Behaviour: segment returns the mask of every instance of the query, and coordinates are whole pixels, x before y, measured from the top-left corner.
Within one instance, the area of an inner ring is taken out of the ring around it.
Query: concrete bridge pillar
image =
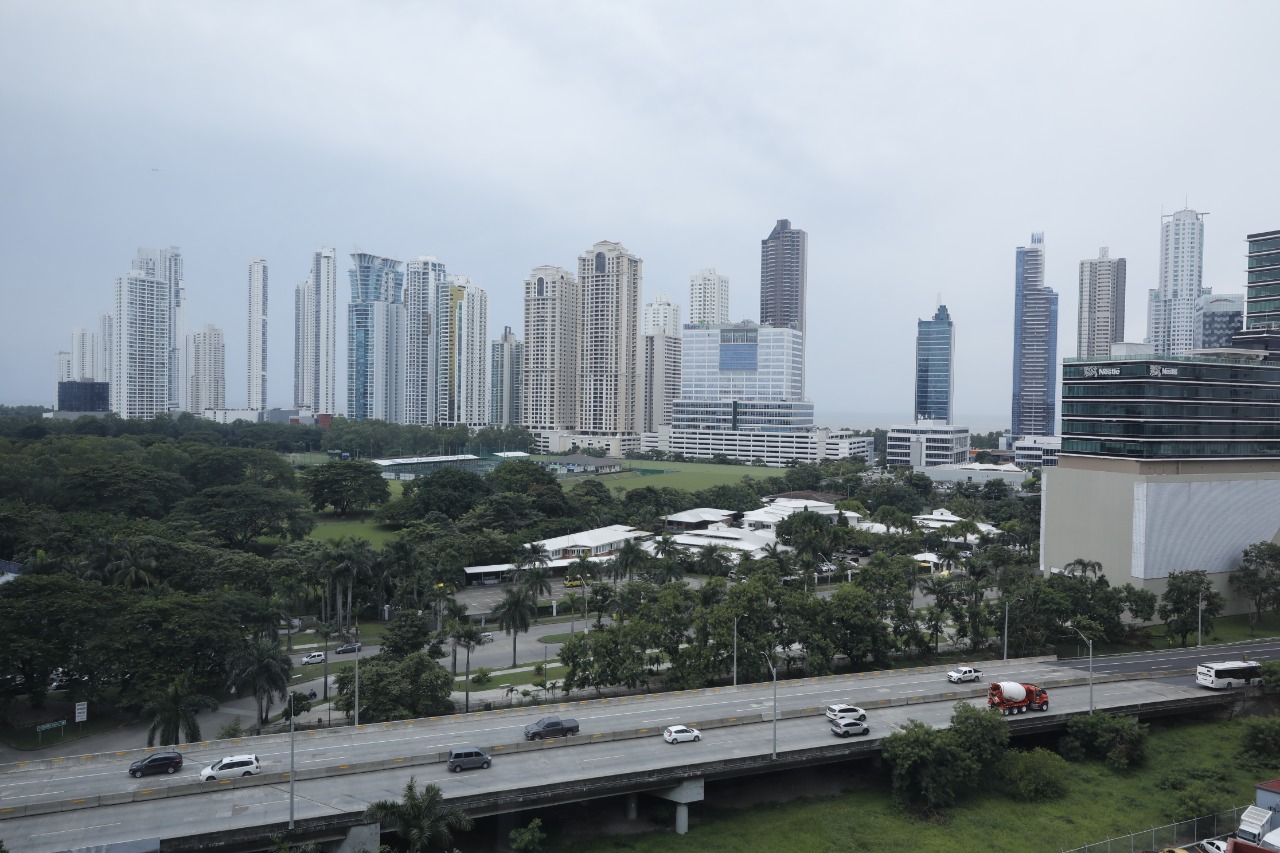
[[[679,786],[652,792],[654,796],[676,803],[675,830],[677,834],[686,834],[688,830],[688,803],[702,801],[704,797],[704,780],[700,777],[683,781]]]
[[[633,821],[637,819],[638,815],[638,794],[632,793],[626,796],[626,815],[627,819]]]
[[[329,849],[334,853],[361,853],[361,851],[379,850],[381,832],[379,823],[373,823],[349,827],[344,838],[339,844]]]
[[[675,833],[681,835],[688,833],[688,805],[684,803],[679,803],[676,805],[675,826]]]

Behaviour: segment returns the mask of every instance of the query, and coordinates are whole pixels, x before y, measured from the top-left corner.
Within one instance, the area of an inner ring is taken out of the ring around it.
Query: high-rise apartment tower
[[[170,410],[170,368],[181,359],[174,357],[171,335],[174,314],[172,308],[173,289],[170,281],[159,276],[158,253],[142,248],[135,259],[131,271],[115,279],[115,296],[113,312],[111,408],[122,418],[151,419]]]
[[[310,274],[307,280],[299,283],[295,289],[295,406],[311,408],[316,414],[333,414],[337,412],[336,388],[337,368],[337,264],[336,249],[321,245],[313,254]]]
[[[425,255],[407,263],[404,294],[405,311],[406,315],[404,372],[405,376],[405,423],[416,425],[433,425],[436,421],[436,381],[437,303],[441,289],[447,286],[448,277],[445,264],[435,257]]]
[[[533,431],[573,430],[577,418],[578,346],[580,332],[581,302],[578,281],[571,272],[556,266],[541,266],[532,270],[524,285],[524,341],[522,373],[521,424]]]
[[[247,409],[262,411],[267,408],[268,306],[268,266],[265,259],[257,258],[250,261],[248,273],[247,346]]]
[[[404,420],[404,394],[403,351],[405,331],[405,313],[403,301],[404,276],[400,261],[371,254],[358,252],[351,255],[353,266],[349,273],[351,288],[351,300],[348,307],[347,392],[347,416],[352,419],[375,419],[398,424]]]
[[[189,336],[186,360],[190,369],[187,387],[188,398],[185,409],[195,414],[201,414],[207,409],[226,409],[225,390],[225,343],[222,329],[206,323],[202,330]]]
[[[1015,436],[1046,436],[1055,434],[1056,426],[1058,294],[1046,286],[1044,278],[1045,264],[1043,234],[1033,232],[1029,246],[1017,248],[1015,266],[1014,344],[1013,357],[1012,432]]]
[[[523,344],[508,325],[499,339],[492,342],[490,356],[490,423],[499,426],[519,425],[521,416]]]
[[[760,324],[781,327],[792,327],[803,333],[805,329],[807,274],[807,232],[792,228],[789,220],[780,219],[768,237],[762,241],[761,268]]]
[[[488,337],[488,303],[486,291],[472,284],[468,276],[454,275],[438,291],[436,332],[436,423],[443,425],[485,426],[488,422],[489,410],[487,357]]]
[[[1147,342],[1155,346],[1155,355],[1182,355],[1201,346],[1202,324],[1200,297],[1205,293],[1202,284],[1204,213],[1185,209],[1162,217],[1158,287],[1149,291]]]
[[[915,419],[940,421],[946,424],[952,424],[954,412],[954,380],[953,367],[954,345],[954,324],[945,305],[939,305],[932,319],[918,321],[916,348]]]
[[[577,418],[576,428],[579,433],[601,436],[638,433],[640,423],[640,409],[638,397],[640,301],[643,262],[619,243],[601,240],[579,257],[580,327],[578,366]]]
[[[701,268],[690,277],[690,298],[688,323],[695,325],[715,325],[729,323],[729,278],[716,272],[715,268]]]
[[[1079,266],[1079,287],[1077,357],[1106,357],[1110,355],[1111,344],[1124,341],[1126,284],[1126,258],[1110,258],[1108,247],[1101,247],[1098,258],[1082,260]]]

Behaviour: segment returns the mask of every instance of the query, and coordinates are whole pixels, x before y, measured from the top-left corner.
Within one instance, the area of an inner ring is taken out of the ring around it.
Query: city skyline
[[[778,218],[787,218],[811,236],[806,318],[807,392],[819,409],[908,419],[914,321],[941,289],[965,327],[957,345],[956,422],[1008,426],[1008,251],[1036,227],[1053,239],[1045,279],[1060,293],[1063,316],[1075,317],[1077,264],[1104,244],[1128,259],[1127,341],[1145,337],[1146,291],[1158,284],[1159,217],[1186,206],[1209,211],[1202,282],[1217,294],[1244,290],[1244,235],[1273,229],[1277,177],[1255,168],[1278,120],[1251,105],[1251,83],[1270,72],[1267,33],[1280,17],[1273,5],[1168,3],[1154,17],[1138,9],[1085,3],[1066,8],[936,9],[924,26],[905,9],[855,4],[776,28],[749,14],[725,32],[723,7],[683,10],[662,1],[628,11],[639,37],[620,51],[611,45],[611,17],[586,5],[564,18],[508,4],[495,11],[371,3],[316,17],[277,6],[159,7],[148,13],[81,3],[70,17],[38,4],[10,4],[3,13],[0,58],[10,85],[0,84],[0,109],[15,132],[3,140],[5,298],[23,322],[6,337],[0,403],[53,403],[52,357],[109,307],[111,282],[137,246],[182,246],[187,326],[215,323],[227,334],[228,405],[245,406],[244,269],[252,257],[270,262],[278,296],[269,323],[268,406],[291,405],[292,319],[287,288],[305,277],[317,243],[404,259],[434,254],[490,291],[491,333],[508,325],[519,332],[522,283],[529,270],[544,263],[570,268],[582,247],[604,237],[645,258],[645,299],[662,290],[684,304],[691,273],[711,266],[732,281],[731,320],[759,319],[759,241]],[[443,45],[432,58],[401,51],[380,64],[356,61],[345,45],[380,42],[406,30],[440,33]],[[546,117],[585,104],[620,131],[606,147]],[[166,121],[138,136],[138,100],[166,104]],[[361,128],[393,109],[403,114],[404,132],[372,136]],[[441,62],[488,70],[424,89]],[[1204,58],[1201,69],[1171,90],[1166,71],[1189,54]],[[1077,120],[1105,102],[1113,118],[1104,137]],[[109,48],[119,39],[144,40],[160,52],[146,59]],[[1074,353],[1074,328],[1061,323],[1058,352]],[[671,76],[651,73],[681,52],[687,57]],[[336,360],[345,365],[346,334],[338,334]],[[1098,58],[1081,67],[1081,45]],[[345,411],[345,381],[334,409]]]

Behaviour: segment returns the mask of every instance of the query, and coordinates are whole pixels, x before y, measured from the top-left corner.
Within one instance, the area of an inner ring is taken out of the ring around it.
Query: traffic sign
[[[38,732],[66,726],[67,720],[60,720],[43,724],[37,726],[36,729]]]
[[[87,720],[87,701],[81,701],[76,704],[75,711],[75,720],[78,724]]]

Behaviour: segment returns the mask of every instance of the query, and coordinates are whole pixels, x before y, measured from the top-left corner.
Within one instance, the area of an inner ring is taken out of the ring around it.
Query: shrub
[[[1242,737],[1242,747],[1245,752],[1267,757],[1273,757],[1280,756],[1280,717],[1266,717],[1245,719],[1244,731]]]
[[[216,739],[221,740],[238,738],[243,736],[244,732],[241,718],[237,716],[234,720],[222,726],[217,732]]]
[[[1030,751],[1010,751],[1005,754],[998,767],[999,776],[1007,793],[1015,799],[1024,802],[1036,802],[1060,798],[1066,793],[1066,787],[1063,778],[1067,770],[1067,761],[1057,754],[1044,748],[1036,748]]]
[[[1185,790],[1179,792],[1169,815],[1170,819],[1177,822],[1192,820],[1196,818],[1212,815],[1224,810],[1230,806],[1221,792],[1202,782],[1196,782],[1187,786]]]
[[[905,803],[918,805],[930,811],[953,805],[961,794],[974,788],[981,776],[980,764],[951,732],[935,730],[920,721],[912,720],[901,730],[883,740],[883,757],[892,767],[892,785],[895,796]]]
[[[1074,717],[1068,721],[1066,732],[1061,739],[1059,753],[1069,761],[1081,761],[1092,758],[1104,760],[1108,767],[1118,770],[1142,763],[1145,759],[1146,742],[1149,729],[1134,718],[1098,714]]]
[[[489,668],[479,667],[471,677],[471,682],[474,687],[482,687],[488,684],[492,681],[492,673]]]

